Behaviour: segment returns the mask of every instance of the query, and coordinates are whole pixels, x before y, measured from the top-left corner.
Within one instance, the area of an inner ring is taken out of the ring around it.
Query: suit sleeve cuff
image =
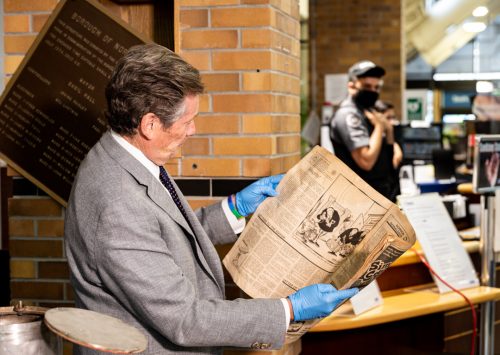
[[[290,310],[288,302],[285,297],[279,300],[281,300],[285,310],[286,322],[286,328],[287,330],[290,324]]]
[[[224,198],[221,203],[222,204],[222,208],[227,219],[229,223],[235,234],[238,234],[242,232],[246,224],[246,222],[245,218],[239,218],[241,219],[236,218],[232,212],[231,211],[228,204],[227,198]]]

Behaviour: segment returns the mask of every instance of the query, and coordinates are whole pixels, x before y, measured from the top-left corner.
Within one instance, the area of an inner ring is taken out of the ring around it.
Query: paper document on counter
[[[443,279],[453,287],[457,289],[461,289],[479,286],[479,281],[476,275],[475,270],[469,255],[466,251],[459,237],[457,230],[438,193],[428,193],[417,196],[405,197],[400,198],[401,205],[412,224],[418,231],[417,236],[424,252],[426,258],[434,271]],[[450,292],[452,290],[432,274],[440,293]]]
[[[338,289],[366,286],[387,269],[389,265],[413,245],[416,239],[414,230],[399,208],[372,188],[335,156],[322,147],[316,147],[287,173],[278,187],[279,196],[267,199],[261,204],[238,240],[223,260],[224,264],[235,282],[241,289],[253,298],[286,297],[301,288],[314,283],[330,283]],[[292,323],[287,334],[287,343],[296,340],[320,320]]]

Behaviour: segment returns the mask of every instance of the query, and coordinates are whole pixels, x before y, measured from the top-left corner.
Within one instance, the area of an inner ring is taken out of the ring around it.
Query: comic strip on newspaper
[[[322,147],[316,147],[287,173],[278,187],[279,196],[269,198],[258,208],[240,237],[223,261],[236,284],[252,298],[274,297],[279,298],[285,297],[305,286],[316,283],[330,283],[338,289],[354,287],[362,288],[378,277],[395,260],[416,242],[415,233],[409,222],[397,206],[373,189],[335,156]],[[320,320],[292,323],[287,333],[287,342],[295,341]]]

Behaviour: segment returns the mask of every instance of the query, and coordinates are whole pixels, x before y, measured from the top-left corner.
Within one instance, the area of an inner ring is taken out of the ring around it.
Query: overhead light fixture
[[[479,93],[490,93],[494,90],[494,86],[492,82],[488,81],[477,81],[476,84],[476,92]]]
[[[500,72],[484,72],[480,73],[436,73],[432,76],[434,81],[477,81],[484,80],[482,81],[496,80],[500,80]]]
[[[476,21],[472,22],[464,22],[462,25],[463,30],[466,32],[473,33],[477,33],[481,32],[485,30],[487,26],[486,25],[484,22]]]
[[[472,15],[475,17],[482,17],[488,14],[489,11],[487,7],[485,6],[478,6],[473,10]]]

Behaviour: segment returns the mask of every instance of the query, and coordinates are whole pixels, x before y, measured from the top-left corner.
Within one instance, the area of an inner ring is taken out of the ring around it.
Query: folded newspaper
[[[330,283],[338,289],[354,287],[363,288],[380,275],[395,260],[413,245],[416,239],[414,230],[398,207],[371,187],[342,162],[324,148],[316,147],[287,173],[277,188],[279,195],[274,198],[268,198],[261,204],[238,240],[225,257],[223,262],[236,284],[252,298],[285,297],[305,286],[316,283]],[[287,332],[287,343],[293,342],[321,320],[292,323]]]

